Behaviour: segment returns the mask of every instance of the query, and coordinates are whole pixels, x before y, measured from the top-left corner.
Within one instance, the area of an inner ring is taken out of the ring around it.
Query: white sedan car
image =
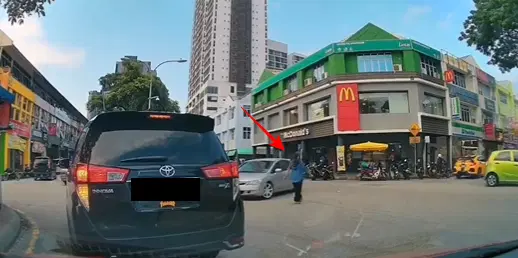
[[[293,188],[288,172],[290,160],[277,158],[267,158],[263,159],[259,159],[249,160],[245,162],[240,166],[239,171],[240,175],[239,182],[240,191],[242,196],[252,196],[261,197],[265,199],[270,199],[275,193],[289,191]]]

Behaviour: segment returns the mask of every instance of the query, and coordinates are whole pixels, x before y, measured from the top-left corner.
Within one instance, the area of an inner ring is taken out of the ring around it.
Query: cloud
[[[38,68],[45,66],[57,66],[73,68],[79,67],[83,64],[85,57],[85,53],[84,49],[76,48],[69,48],[52,44],[47,38],[41,20],[36,17],[28,17],[23,25],[12,25],[5,19],[0,19],[0,29],[8,35],[13,41],[15,45],[34,66]]]
[[[448,13],[446,17],[443,19],[439,21],[438,21],[437,25],[439,29],[441,29],[445,30],[450,28],[452,24],[453,14],[454,13]]]
[[[420,18],[421,16],[426,14],[432,11],[432,8],[429,6],[410,6],[407,10],[403,17],[404,22],[409,23],[414,22],[415,20]]]

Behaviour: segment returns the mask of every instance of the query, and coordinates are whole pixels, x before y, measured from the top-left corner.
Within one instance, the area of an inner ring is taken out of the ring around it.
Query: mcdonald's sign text
[[[360,117],[358,95],[358,84],[342,84],[336,86],[337,108],[337,127],[338,131],[356,131],[360,130]]]
[[[453,83],[455,80],[455,75],[454,71],[450,70],[448,70],[444,72],[444,78],[446,83]]]
[[[346,87],[348,88],[342,87],[339,93],[339,102],[348,101],[356,102],[356,97],[354,92],[353,91],[351,87]]]

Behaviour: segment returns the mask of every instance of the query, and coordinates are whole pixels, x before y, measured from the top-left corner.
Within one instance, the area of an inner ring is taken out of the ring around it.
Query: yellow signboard
[[[347,168],[346,164],[345,155],[345,146],[336,146],[336,150],[337,166],[337,171],[340,172],[345,172]]]
[[[443,61],[445,61],[450,67],[455,68],[462,71],[466,73],[469,71],[468,64],[466,61],[457,58],[447,54],[444,54],[443,57]]]
[[[415,137],[417,136],[411,136],[413,137],[409,137],[409,143],[412,144],[419,144],[421,142],[421,138],[419,136]]]
[[[417,136],[421,130],[420,126],[416,123],[414,123],[409,129],[409,130],[412,135],[413,136]]]
[[[352,102],[356,101],[354,93],[351,87],[347,87],[346,89],[345,87],[340,90],[339,98],[339,102],[343,102],[345,96],[345,101],[347,101],[351,100]]]

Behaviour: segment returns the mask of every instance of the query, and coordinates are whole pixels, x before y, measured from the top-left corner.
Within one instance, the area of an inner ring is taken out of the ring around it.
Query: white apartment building
[[[245,0],[241,1],[221,0],[196,0],[192,37],[189,82],[188,100],[186,112],[212,116],[217,112],[223,102],[219,100],[228,96],[241,97],[250,92],[252,88],[256,86],[263,70],[267,59],[267,0]],[[231,10],[235,10],[238,14],[233,14]]]
[[[251,151],[252,141],[251,142],[253,122],[244,112],[241,107],[245,108],[250,113],[251,94],[249,94],[240,99],[236,99],[230,96],[222,99],[223,105],[214,115],[215,121],[215,128],[214,130],[224,147],[226,151],[230,151],[235,150],[240,151],[250,149]]]
[[[308,56],[298,53],[294,53],[296,52],[289,54],[287,59],[287,63],[288,67],[289,67],[299,62],[307,57]]]
[[[267,42],[267,47],[268,51],[266,67],[267,69],[282,70],[286,69],[288,65],[288,45],[284,43],[268,39]]]

